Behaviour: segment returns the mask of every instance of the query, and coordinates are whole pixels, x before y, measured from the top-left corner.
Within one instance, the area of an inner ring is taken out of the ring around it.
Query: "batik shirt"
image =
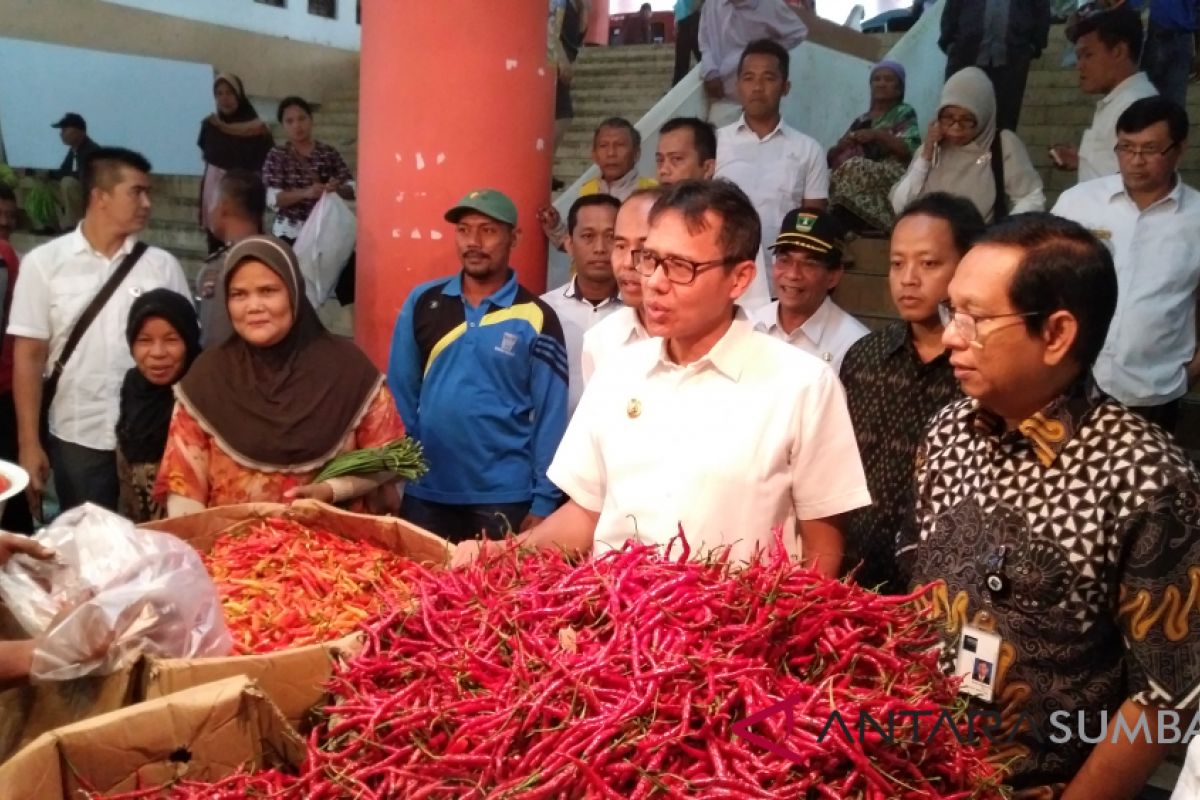
[[[916,451],[934,414],[961,395],[946,353],[923,363],[912,341],[908,323],[896,321],[883,330],[868,335],[851,346],[842,363],[841,377],[873,504],[849,513],[846,522],[844,567],[856,570],[855,577],[862,586],[900,592],[906,583],[896,572],[896,553],[899,546],[913,543],[916,534],[913,513],[913,486]]]
[[[1007,722],[1029,719],[1042,734],[1042,743],[1028,730],[995,752],[998,758],[1017,757],[1012,782],[1017,788],[1044,787],[1038,797],[1055,798],[1080,768],[1092,748],[1077,736],[1077,714],[1082,711],[1092,739],[1102,729],[1101,711],[1113,714],[1126,699],[1160,707],[1195,707],[1200,691],[1200,476],[1168,435],[1097,390],[1091,382],[1079,384],[1012,430],[969,398],[958,401],[936,416],[917,458],[918,543],[906,554],[915,556],[914,583],[933,583],[934,612],[944,624],[946,663],[953,663],[962,626],[969,622],[1002,636],[993,709],[1007,709]],[[1069,713],[1070,742],[1051,743],[1050,714],[1059,708]],[[1008,587],[992,593],[984,581],[1001,546],[1007,553],[1000,568]]]

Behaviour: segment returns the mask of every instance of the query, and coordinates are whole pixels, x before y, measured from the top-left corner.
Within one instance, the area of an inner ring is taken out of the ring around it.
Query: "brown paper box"
[[[0,762],[45,732],[135,703],[237,675],[252,677],[292,724],[300,728],[310,710],[324,701],[322,685],[331,675],[335,659],[353,656],[362,644],[352,635],[332,642],[259,655],[193,659],[165,659],[148,657],[132,667],[112,675],[57,684],[23,685],[0,692]],[[290,516],[307,525],[324,528],[352,539],[369,541],[431,566],[445,566],[450,559],[450,544],[430,533],[399,519],[349,513],[308,499],[292,504],[249,504],[215,508],[193,515],[151,523],[141,526],[177,535],[205,553],[222,534],[267,517]]]
[[[327,644],[315,644],[267,654],[200,659],[171,659],[145,658],[140,685],[140,697],[147,700],[155,699],[181,690],[238,675],[255,680],[278,707],[293,726],[304,729],[307,714],[323,701],[324,694],[323,685],[331,675],[336,661],[352,657],[362,648],[361,636],[354,634]]]
[[[100,714],[122,708],[138,700],[140,691],[139,682],[140,665],[136,664],[112,675],[79,678],[73,680],[33,685],[25,683],[0,691],[0,762],[47,731]]]
[[[308,712],[324,700],[323,684],[330,677],[335,660],[354,656],[362,646],[355,635],[324,644],[317,644],[260,655],[197,659],[148,659],[141,676],[140,696],[148,699],[235,675],[245,675],[256,680],[268,697],[280,708],[291,723],[301,728]],[[367,541],[430,566],[445,566],[449,560],[452,548],[445,540],[400,519],[350,513],[316,501],[306,500],[291,504],[248,504],[214,508],[196,514],[148,524],[142,526],[169,533],[187,541],[200,552],[208,552],[218,537],[265,518],[290,517],[310,527],[323,528],[353,540]]]
[[[304,742],[252,680],[237,676],[103,715],[44,734],[0,768],[0,800],[56,800],[77,797],[80,789],[115,792],[160,785],[180,777],[209,782],[219,779],[242,767],[263,768],[281,765],[300,766],[305,754]]]

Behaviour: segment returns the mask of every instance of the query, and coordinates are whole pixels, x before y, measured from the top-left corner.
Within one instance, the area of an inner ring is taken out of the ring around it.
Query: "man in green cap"
[[[423,479],[407,485],[400,516],[454,542],[484,534],[497,539],[509,528],[525,530],[557,508],[561,494],[545,475],[567,424],[568,364],[562,328],[553,309],[519,284],[509,260],[518,235],[517,210],[509,198],[493,188],[471,191],[444,216],[453,225],[461,269],[457,274],[418,285],[405,302],[395,325],[387,378],[408,433],[422,443],[431,467]]]

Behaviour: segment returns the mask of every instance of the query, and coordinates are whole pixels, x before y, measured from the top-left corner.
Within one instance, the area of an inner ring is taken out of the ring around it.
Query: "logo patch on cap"
[[[802,233],[811,233],[818,219],[818,215],[806,213],[801,213],[797,215],[795,223],[795,230]]]

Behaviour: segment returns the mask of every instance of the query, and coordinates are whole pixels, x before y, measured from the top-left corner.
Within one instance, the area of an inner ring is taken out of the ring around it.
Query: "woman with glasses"
[[[973,202],[988,223],[1012,214],[1045,210],[1045,200],[1042,181],[1032,164],[1024,145],[1012,131],[995,129],[996,103],[992,84],[982,70],[976,67],[968,67],[951,76],[944,86],[936,118],[930,125],[924,144],[912,161],[906,173],[892,190],[890,198],[897,213],[918,197],[935,192],[945,192],[965,197]]]

